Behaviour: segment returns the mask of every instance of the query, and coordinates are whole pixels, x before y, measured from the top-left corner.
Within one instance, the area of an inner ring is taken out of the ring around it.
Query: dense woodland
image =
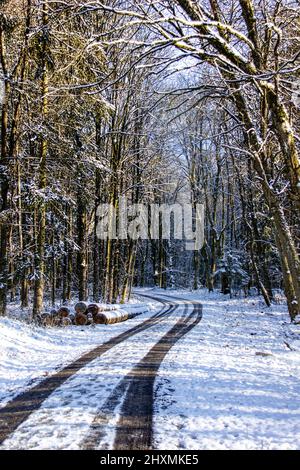
[[[257,290],[269,306],[279,288],[285,292],[291,320],[300,313],[299,207],[300,203],[299,111],[300,107],[300,29],[299,0],[169,0],[104,1],[0,0],[0,104],[1,108],[0,215],[0,313],[5,316],[9,302],[20,301],[23,308],[32,307],[34,316],[42,311],[45,303],[68,302],[72,298],[126,302],[134,286],[149,286],[221,289],[224,294]],[[176,203],[184,193],[193,205],[201,200],[205,205],[205,243],[201,250],[187,253],[181,240],[101,240],[96,235],[98,203],[118,204],[119,196],[125,196],[134,203]]]

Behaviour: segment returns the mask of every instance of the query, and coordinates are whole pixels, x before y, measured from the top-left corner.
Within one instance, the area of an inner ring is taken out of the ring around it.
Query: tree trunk
[[[41,112],[42,116],[42,121],[44,125],[43,134],[41,141],[39,175],[39,187],[45,197],[45,190],[47,186],[46,165],[48,149],[48,138],[46,132],[45,125],[47,121],[48,113],[48,89],[49,85],[48,80],[48,60],[47,56],[48,26],[48,1],[45,0],[42,5],[42,24],[43,30],[42,35],[42,69],[43,67],[41,88],[42,98],[42,108]],[[37,213],[38,219],[38,224],[37,228],[38,232],[37,240],[37,244],[35,256],[35,276],[34,291],[33,314],[35,316],[41,313],[43,308],[44,291],[45,261],[44,261],[46,237],[46,203],[43,199],[39,204]]]
[[[81,190],[79,190],[77,202],[77,223],[78,243],[77,263],[78,285],[78,293],[80,301],[86,301],[88,296],[87,287],[87,276],[88,272],[87,253],[87,238],[86,240],[87,227],[86,199],[81,192]]]
[[[2,170],[1,181],[1,198],[2,200],[0,216],[4,218],[0,222],[0,250],[1,254],[0,259],[0,315],[5,315],[7,306],[8,273],[8,227],[7,214],[5,214],[9,207],[8,201],[9,185],[9,177],[8,173],[9,169],[7,142],[8,122],[8,98],[10,90],[9,82],[6,79],[4,89],[4,97],[2,106],[1,125],[1,153],[0,166]],[[0,30],[1,40],[1,44],[2,68],[3,68],[5,57],[5,53],[3,43],[3,34]],[[6,74],[4,68],[4,74]]]

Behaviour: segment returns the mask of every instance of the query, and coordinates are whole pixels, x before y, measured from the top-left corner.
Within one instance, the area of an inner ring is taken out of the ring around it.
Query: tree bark
[[[48,14],[48,1],[44,0],[42,6],[42,69],[43,67],[41,89],[42,99],[42,107],[41,111],[42,121],[44,125],[43,134],[41,139],[40,150],[39,179],[39,189],[43,192],[42,197],[45,197],[45,190],[47,186],[47,179],[46,168],[48,149],[48,139],[45,127],[48,115],[48,89],[49,85],[48,70],[48,60],[47,56],[48,42],[48,25],[49,21]],[[35,256],[35,277],[34,290],[33,313],[33,317],[41,313],[42,313],[44,296],[45,274],[45,262],[44,258],[45,254],[46,232],[46,204],[45,200],[42,200],[39,205],[37,213],[38,221],[37,231],[38,230],[36,251]]]

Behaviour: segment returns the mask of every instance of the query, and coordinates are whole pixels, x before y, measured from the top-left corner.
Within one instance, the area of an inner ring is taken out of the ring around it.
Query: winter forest
[[[299,449],[300,289],[300,0],[0,0],[0,449],[124,450],[181,449]],[[201,228],[201,245],[192,237]],[[187,209],[191,223],[185,233]]]
[[[32,304],[34,316],[42,311],[44,301],[69,300],[74,293],[82,300],[126,301],[133,286],[187,287],[193,289],[204,285],[212,291],[217,285],[225,293],[256,288],[269,306],[277,289],[284,289],[291,319],[300,313],[299,210],[300,191],[299,122],[300,91],[299,6],[297,1],[255,1],[249,0],[211,1],[68,1],[2,0],[0,18],[1,138],[1,206],[0,311],[4,316],[7,304],[19,297],[24,308]],[[191,202],[202,200],[205,205],[205,242],[200,251],[186,253],[178,240],[99,240],[96,235],[97,205],[101,202],[116,204],[120,194],[137,203],[175,203],[182,192],[189,193]]]

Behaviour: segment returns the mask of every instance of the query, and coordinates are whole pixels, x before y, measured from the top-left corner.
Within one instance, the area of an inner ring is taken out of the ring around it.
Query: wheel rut
[[[0,444],[18,428],[32,413],[40,408],[42,404],[53,392],[85,366],[111,349],[135,335],[152,327],[161,321],[171,312],[174,306],[160,300],[165,306],[156,314],[142,323],[115,337],[86,353],[79,358],[57,372],[43,380],[28,390],[19,394],[6,404],[4,407],[0,408]]]

